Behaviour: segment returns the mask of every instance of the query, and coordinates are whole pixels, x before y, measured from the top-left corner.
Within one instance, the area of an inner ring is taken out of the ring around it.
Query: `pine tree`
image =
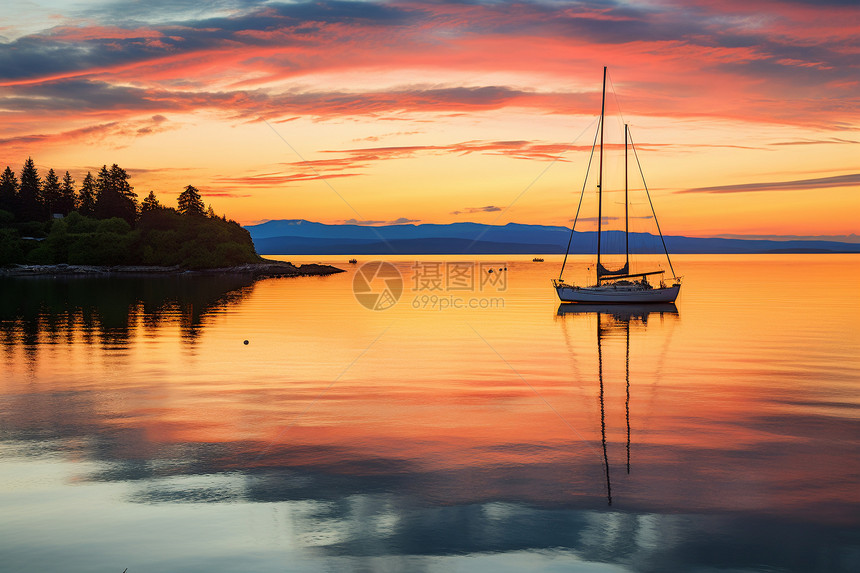
[[[188,185],[178,198],[178,211],[184,215],[202,216],[205,214],[204,205],[198,190],[194,186]]]
[[[136,195],[128,181],[129,177],[126,171],[114,163],[109,171],[105,165],[100,170],[96,180],[96,192],[95,215],[99,218],[121,217],[132,225],[137,217],[137,206]]]
[[[82,186],[76,204],[76,208],[79,213],[85,216],[94,216],[95,212],[96,194],[96,182],[91,173],[88,171],[82,183]]]
[[[20,178],[19,196],[20,202],[19,211],[20,221],[36,221],[45,219],[45,210],[41,201],[41,181],[32,158],[28,158],[25,162],[22,168]]]
[[[142,201],[140,211],[142,213],[162,208],[161,204],[157,199],[153,191],[151,190],[146,198]]]
[[[211,205],[212,204],[210,204],[206,213],[206,216],[211,219],[216,219],[217,217]]]
[[[60,192],[60,200],[55,208],[56,212],[67,215],[75,209],[76,199],[74,185],[74,181],[71,177],[70,173],[66,171],[62,181]]]
[[[130,177],[127,172],[116,164],[113,164],[110,170],[110,174],[111,180],[117,192],[123,197],[132,201],[136,204],[136,199],[137,195],[133,192],[133,188],[128,181]]]
[[[60,182],[54,170],[50,168],[42,186],[42,191],[41,195],[43,204],[49,217],[58,212],[57,208],[60,201],[61,191]]]
[[[95,204],[97,210],[100,203],[104,203],[103,195],[106,197],[109,192],[110,194],[110,175],[106,165],[104,165],[99,171],[95,178]]]
[[[13,172],[8,165],[0,177],[0,209],[10,212],[17,215],[19,208],[19,188],[18,181]]]

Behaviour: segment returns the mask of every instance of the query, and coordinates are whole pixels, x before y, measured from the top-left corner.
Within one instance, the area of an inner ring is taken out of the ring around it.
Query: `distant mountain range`
[[[505,225],[490,225],[474,223],[430,224],[407,224],[380,226],[331,225],[297,219],[269,221],[261,224],[244,226],[250,233],[259,254],[368,255],[405,254],[556,254],[565,252],[571,231],[564,227],[509,223]],[[800,239],[777,240],[773,239],[707,238],[666,236],[666,246],[671,254],[699,253],[704,254],[731,253],[747,254],[758,253],[860,253],[860,244],[840,241]],[[637,253],[659,253],[663,250],[659,237],[645,233],[630,233],[630,252]],[[571,253],[596,253],[596,232],[576,232],[573,240]],[[601,248],[606,253],[624,252],[624,234],[618,230],[603,233]]]

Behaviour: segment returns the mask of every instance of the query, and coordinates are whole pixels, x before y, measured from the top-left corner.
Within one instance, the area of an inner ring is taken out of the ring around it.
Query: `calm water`
[[[400,300],[386,310],[368,310],[353,297],[354,266],[337,276],[251,281],[209,278],[0,280],[0,570],[84,572],[207,571],[860,571],[860,258],[851,255],[677,256],[676,268],[686,279],[677,306],[628,310],[560,308],[548,281],[559,268],[559,258],[533,264],[528,257],[427,257],[395,262],[404,280]],[[396,283],[368,282],[371,295]]]

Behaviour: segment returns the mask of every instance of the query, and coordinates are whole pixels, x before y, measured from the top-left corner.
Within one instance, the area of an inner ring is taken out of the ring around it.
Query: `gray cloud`
[[[785,146],[804,145],[833,144],[860,144],[860,141],[858,141],[832,137],[831,138],[816,140],[806,139],[791,141],[776,142],[769,144],[775,146]]]
[[[732,193],[774,191],[788,191],[845,187],[860,185],[860,173],[846,175],[798,180],[765,182],[695,188],[678,191],[675,193]]]
[[[383,220],[358,220],[354,218],[343,220],[343,224],[354,225],[372,225],[383,224],[387,222]]]
[[[391,221],[377,220],[358,220],[354,218],[345,220],[344,219],[343,224],[360,225],[378,225],[382,224],[389,225],[396,225],[414,223],[419,223],[421,219],[412,219],[404,217],[401,217]]]
[[[403,111],[453,111],[465,109],[499,109],[524,96],[534,96],[535,94],[503,86],[434,88],[419,86],[384,92],[310,92],[290,91],[274,95],[263,90],[240,90],[229,92],[214,92],[189,90],[147,89],[126,85],[118,86],[102,81],[82,79],[67,79],[20,86],[0,88],[0,106],[9,110],[31,113],[65,111],[123,111],[162,112],[208,108],[222,111],[237,118],[279,117],[288,114],[302,114],[322,116],[355,115]]]
[[[480,207],[466,208],[462,210],[453,211],[449,214],[455,215],[466,214],[471,214],[485,212],[495,212],[503,210],[499,207],[490,205],[488,206]]]

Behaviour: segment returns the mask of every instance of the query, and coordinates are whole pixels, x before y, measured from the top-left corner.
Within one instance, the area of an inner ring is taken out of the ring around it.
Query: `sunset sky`
[[[611,0],[504,2],[411,1],[273,2],[243,0],[69,1],[6,2],[0,9],[0,162],[18,172],[29,155],[42,172],[69,170],[76,179],[106,163],[125,166],[140,197],[152,190],[169,205],[187,183],[197,186],[214,209],[246,224],[269,219],[300,218],[322,222],[521,223],[567,225],[574,215],[599,111],[603,65],[611,77],[606,126],[616,136],[621,119],[629,123],[664,232],[669,234],[842,235],[860,232],[860,4],[855,0]],[[617,148],[606,163],[617,171]]]

